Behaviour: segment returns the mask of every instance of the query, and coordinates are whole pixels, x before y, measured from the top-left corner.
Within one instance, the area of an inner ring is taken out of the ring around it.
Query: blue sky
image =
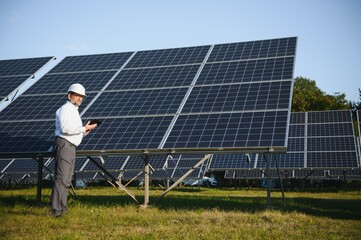
[[[298,37],[298,44],[294,76],[301,76],[315,80],[318,87],[328,94],[345,93],[348,100],[359,101],[358,88],[361,88],[361,1],[355,0],[237,0],[181,0],[177,1],[165,0],[142,1],[138,0],[127,1],[117,0],[63,0],[59,1],[41,0],[0,0],[0,60],[33,57],[55,56],[60,59],[66,56],[170,48],[247,41],[296,36]]]

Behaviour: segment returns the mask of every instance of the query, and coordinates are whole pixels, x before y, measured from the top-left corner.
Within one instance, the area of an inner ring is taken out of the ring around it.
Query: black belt
[[[76,148],[76,145],[75,145],[66,139],[62,137],[58,136],[55,136],[55,138],[57,138],[62,139],[66,141],[72,146]]]

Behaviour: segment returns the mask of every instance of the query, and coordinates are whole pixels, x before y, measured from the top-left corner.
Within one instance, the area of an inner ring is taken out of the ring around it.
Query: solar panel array
[[[343,169],[360,167],[357,158],[357,151],[353,127],[352,114],[350,110],[341,110],[337,111],[301,112],[296,113],[292,112],[289,128],[288,147],[286,154],[280,154],[270,155],[270,168],[276,168],[276,158],[281,169],[301,169],[308,168],[331,169],[338,168]],[[256,154],[252,155],[248,163],[244,154],[219,154],[213,156],[210,169],[215,170],[240,169],[266,169],[266,162],[263,154]]]
[[[34,74],[43,67],[46,63],[50,61],[53,57],[42,57],[38,58],[18,59],[4,60],[0,60],[0,99],[5,97],[18,87],[26,80]]]
[[[84,139],[78,150],[93,150],[97,151],[118,150],[162,150],[176,149],[180,152],[185,149],[217,149],[286,147],[292,85],[293,69],[297,37],[214,45],[119,53],[67,57],[56,66],[24,94],[6,109],[6,113],[0,117],[0,153],[40,152],[49,150],[53,140],[55,110],[63,104],[67,89],[71,83],[78,82],[86,87],[88,95],[81,109],[83,120],[97,118],[103,121],[101,126]]]

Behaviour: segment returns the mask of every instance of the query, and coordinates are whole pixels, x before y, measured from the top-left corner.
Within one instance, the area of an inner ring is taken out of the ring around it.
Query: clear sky
[[[347,100],[360,101],[358,90],[361,86],[361,1],[357,0],[201,0],[127,0],[62,0],[58,1],[44,0],[0,0],[0,60],[50,56],[55,56],[60,59],[66,56],[182,47],[257,40],[297,36],[298,43],[294,77],[300,76],[315,80],[318,87],[328,94],[345,93]]]

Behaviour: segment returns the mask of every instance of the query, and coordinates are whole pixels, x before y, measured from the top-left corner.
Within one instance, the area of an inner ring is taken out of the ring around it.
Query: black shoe
[[[49,216],[56,217],[57,218],[62,216],[62,212],[60,211],[50,210],[49,212]]]

